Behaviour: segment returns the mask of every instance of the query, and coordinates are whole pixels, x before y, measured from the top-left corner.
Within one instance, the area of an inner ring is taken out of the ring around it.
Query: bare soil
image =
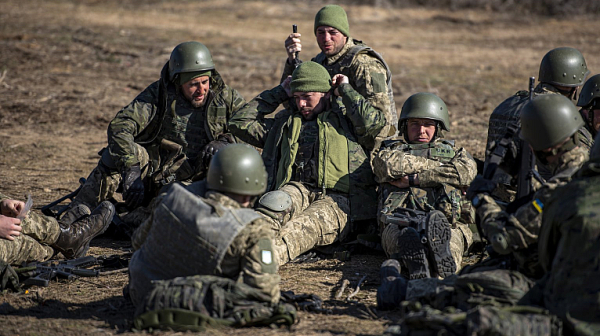
[[[285,56],[283,42],[295,22],[304,37],[301,58],[307,60],[318,52],[312,31],[314,14],[324,4],[318,1],[276,2],[261,1],[89,0],[0,0],[0,192],[22,199],[31,193],[36,209],[77,188],[79,177],[86,177],[98,161],[97,153],[106,143],[106,128],[115,113],[157,78],[173,47],[184,40],[199,40],[211,49],[217,67],[227,82],[249,100],[261,91],[277,86]],[[586,17],[559,19],[471,10],[454,11],[427,9],[345,5],[350,19],[351,33],[384,55],[393,72],[394,92],[398,110],[407,96],[420,91],[434,92],[445,100],[451,113],[451,131],[447,136],[466,148],[478,159],[483,157],[488,117],[495,106],[511,94],[527,87],[528,77],[535,76],[542,57],[550,48],[572,46],[582,51],[593,74],[599,70],[600,22]],[[123,273],[71,281],[56,281],[46,288],[33,288],[26,294],[0,294],[0,335],[108,335],[132,332],[133,306],[122,298],[122,288],[127,282],[127,275]],[[330,259],[310,263],[285,265],[281,268],[282,290],[318,294],[332,312],[328,315],[300,312],[300,322],[289,331],[264,328],[210,331],[216,335],[274,334],[317,335],[345,334],[356,335],[376,335],[400,316],[396,313],[377,312],[375,299],[382,254],[354,254],[349,262]],[[100,239],[92,242],[92,255],[125,254],[131,249],[127,242]],[[349,301],[333,298],[343,278],[349,279],[353,287],[365,274],[367,278],[359,294]]]

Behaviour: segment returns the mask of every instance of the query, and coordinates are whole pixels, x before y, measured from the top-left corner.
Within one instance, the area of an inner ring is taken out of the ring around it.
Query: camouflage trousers
[[[278,189],[291,196],[292,203],[290,212],[279,222],[267,217],[272,224],[272,229],[276,232],[275,245],[279,259],[279,265],[282,265],[317,246],[326,246],[338,241],[343,241],[348,235],[350,230],[349,223],[350,203],[347,194],[330,191],[323,194],[321,189],[309,187],[301,183],[291,182]]]
[[[466,252],[473,242],[472,232],[467,225],[460,223],[456,223],[456,228],[451,228],[450,245],[450,250],[457,267],[457,272],[460,270],[462,261],[463,254]],[[401,251],[401,249],[398,244],[398,238],[401,228],[397,225],[387,225],[381,234],[382,246],[385,252],[388,257]]]
[[[122,179],[121,174],[108,154],[108,149],[104,148],[102,157],[99,162],[97,167],[93,169],[82,188],[72,202],[71,207],[81,204],[85,205],[92,209],[96,208],[100,203],[106,200],[110,200],[116,193]],[[148,153],[145,148],[136,144],[136,156],[140,164],[142,175],[141,173],[142,180],[147,176],[149,169],[150,158]]]
[[[42,261],[48,260],[53,256],[54,250],[50,245],[54,244],[58,239],[61,232],[59,225],[56,219],[31,211],[21,223],[22,230],[20,235],[15,237],[13,241],[4,239],[0,239],[0,259],[11,265],[19,265],[25,262]]]

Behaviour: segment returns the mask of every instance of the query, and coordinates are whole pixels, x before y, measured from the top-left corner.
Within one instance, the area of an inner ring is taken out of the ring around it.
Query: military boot
[[[381,264],[380,273],[381,284],[377,291],[377,308],[383,310],[391,310],[399,307],[400,303],[405,299],[408,280],[400,274],[401,269],[398,261],[394,259],[388,259]]]
[[[61,252],[67,259],[76,258],[84,256],[89,248],[89,244],[92,239],[105,231],[113,218],[115,211],[114,205],[107,201],[103,201],[97,208],[93,210],[89,216],[72,223],[70,225],[65,222],[59,222],[61,232],[57,241],[52,247]]]
[[[90,209],[85,204],[80,204],[73,207],[71,207],[66,211],[64,213],[59,221],[61,223],[67,226],[75,222],[76,221],[80,220],[84,217],[89,216],[91,213]]]
[[[427,250],[425,246],[421,241],[421,238],[418,232],[412,227],[405,227],[398,233],[398,245],[399,251],[391,256],[393,258],[401,261],[408,271],[410,280],[430,277],[429,263],[427,257]]]
[[[450,248],[451,228],[445,215],[441,211],[434,210],[429,213],[427,217],[426,237],[427,239],[426,245],[428,246],[429,254],[429,259],[431,267],[432,276],[444,278],[456,272],[457,267],[451,252]]]

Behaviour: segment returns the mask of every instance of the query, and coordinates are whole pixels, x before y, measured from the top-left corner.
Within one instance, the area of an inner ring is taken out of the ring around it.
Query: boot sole
[[[432,265],[432,271],[437,272],[437,276],[444,278],[455,273],[457,268],[456,264],[450,250],[450,245],[451,229],[444,216],[442,213],[431,212],[429,217],[426,230],[427,242],[431,256],[430,260]],[[440,219],[440,215],[444,217]]]
[[[415,279],[428,278],[430,277],[429,266],[427,255],[427,248],[422,244],[418,231],[408,227],[401,230],[398,239],[399,252],[398,258],[406,267],[409,273],[409,279],[411,280]]]

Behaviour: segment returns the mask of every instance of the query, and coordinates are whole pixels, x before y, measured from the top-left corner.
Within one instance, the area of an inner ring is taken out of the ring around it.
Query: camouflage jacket
[[[332,77],[337,74],[342,74],[348,77],[351,85],[356,91],[368,100],[375,109],[382,111],[385,117],[385,125],[381,130],[378,136],[378,140],[382,140],[388,137],[396,134],[398,121],[391,80],[391,72],[388,66],[380,55],[372,49],[361,42],[348,37],[347,42],[340,52],[335,55],[328,57],[321,52],[311,60],[324,66]],[[294,66],[286,61],[282,77],[282,82],[294,72]]]
[[[581,335],[598,335],[600,331],[600,270],[598,266],[600,261],[600,222],[597,217],[600,206],[600,161],[596,159],[587,163],[570,183],[556,190],[546,205],[543,214],[543,222],[539,236],[539,254],[541,263],[546,275],[542,281],[544,307],[561,318]]]
[[[273,303],[278,302],[280,293],[279,288],[280,277],[278,271],[277,256],[270,255],[270,263],[263,262],[264,250],[268,250],[272,253],[276,253],[273,247],[273,232],[268,221],[261,216],[246,225],[235,237],[227,249],[217,271],[207,270],[201,274],[214,274],[241,282],[258,289],[271,297]],[[215,191],[207,191],[205,181],[198,181],[186,187],[187,190],[201,197],[206,203],[211,204],[217,203],[225,209],[241,209],[239,203],[223,194]],[[132,240],[134,249],[139,250],[146,241],[152,230],[154,212],[134,233]],[[179,256],[179,258],[197,258],[202,256]],[[165,194],[157,196],[157,205]],[[215,211],[215,216],[219,215]],[[172,275],[175,277],[180,275]]]
[[[319,157],[328,157],[326,140],[328,134],[344,135],[346,139],[348,156],[343,159],[348,162],[349,184],[349,195],[353,210],[350,218],[354,220],[372,218],[375,214],[376,200],[375,183],[368,159],[368,152],[373,149],[376,136],[384,125],[383,113],[375,108],[349,85],[344,84],[339,87],[340,97],[330,101],[331,105],[330,109],[319,114]],[[289,132],[295,117],[299,118],[299,113],[288,110],[280,111],[274,119],[265,116],[275,111],[279,105],[289,99],[283,87],[279,86],[273,89],[264,91],[232,116],[229,125],[232,134],[250,144],[263,149],[262,155],[266,165],[269,178],[269,190],[274,190],[276,186],[276,181],[279,169],[290,170],[294,160],[288,161],[288,165],[282,164],[285,150],[283,145],[291,136]],[[342,150],[332,154],[337,156],[345,154]],[[322,182],[318,181],[318,188],[324,188]]]
[[[476,163],[471,155],[463,148],[456,148],[453,141],[438,139],[428,144],[408,144],[402,139],[397,139],[384,141],[380,149],[373,153],[372,165],[377,182],[381,183],[380,198],[380,210],[384,212],[392,211],[397,207],[413,208],[427,211],[435,209],[443,212],[451,223],[457,222],[460,218],[463,203],[462,190],[467,187],[475,177],[477,170]],[[419,185],[401,189],[388,183],[408,175],[418,175]]]
[[[508,132],[509,125],[514,125],[520,128],[520,113],[522,108],[529,100],[529,91],[520,91],[504,101],[494,109],[489,119],[488,133],[486,145],[486,157],[485,168],[489,163],[490,155],[500,141]],[[516,177],[518,173],[518,159],[520,155],[520,141],[518,129],[513,135],[513,140],[508,149],[508,151],[492,179],[497,182],[514,187],[516,184]],[[533,90],[534,97],[547,94],[561,94],[556,88],[549,84],[541,83]],[[593,144],[593,137],[584,125],[578,132],[581,145],[589,150]],[[538,170],[545,179],[550,179],[553,175],[548,171],[543,166],[539,166]],[[501,197],[503,201],[508,201],[505,197]]]
[[[214,70],[210,82],[210,90],[207,103],[204,107],[197,109],[186,101],[173,83],[168,80],[168,62],[163,68],[160,79],[149,86],[143,91],[128,105],[121,110],[110,123],[108,129],[108,150],[119,171],[138,163],[135,155],[136,143],[148,148],[153,146],[157,147],[164,136],[165,119],[170,116],[185,113],[191,116],[189,125],[172,125],[172,132],[186,132],[184,136],[180,135],[168,140],[173,140],[183,147],[183,152],[192,157],[198,153],[189,153],[188,146],[184,139],[190,139],[195,135],[201,134],[201,139],[196,139],[194,145],[201,146],[215,139],[220,135],[228,132],[227,122],[233,112],[240,108],[246,103],[242,96],[234,89],[225,84],[218,72]],[[159,158],[150,156],[156,166]],[[193,115],[198,113],[204,113],[199,117]],[[197,152],[199,148],[194,148],[190,150]]]
[[[555,169],[546,168],[553,173],[553,177],[535,191],[532,201],[521,206],[513,213],[507,213],[497,204],[491,196],[479,194],[481,201],[477,211],[483,233],[489,239],[496,233],[502,234],[507,241],[509,250],[517,260],[522,272],[530,276],[539,276],[541,271],[537,252],[537,245],[544,207],[550,197],[556,188],[569,182],[578,169],[588,160],[588,150],[583,147],[577,147],[561,155]],[[538,160],[538,166],[541,165]]]

